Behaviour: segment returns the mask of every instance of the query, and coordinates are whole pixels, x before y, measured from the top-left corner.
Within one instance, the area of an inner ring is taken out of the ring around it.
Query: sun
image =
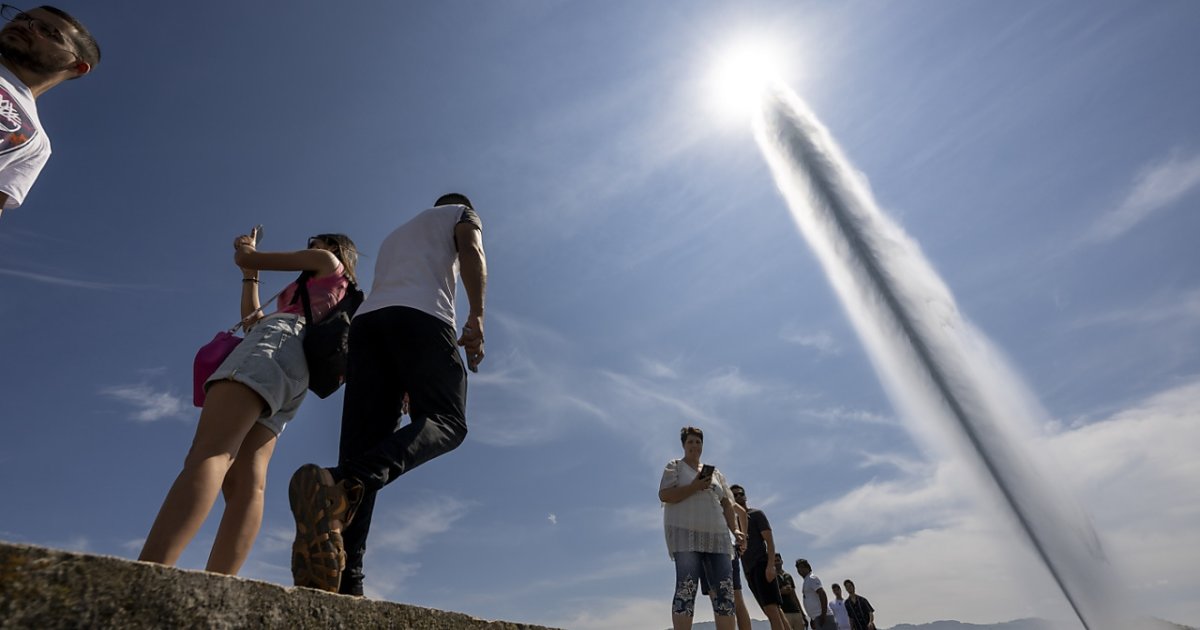
[[[710,88],[716,105],[726,116],[748,118],[754,114],[761,103],[763,94],[771,82],[781,80],[786,70],[785,64],[786,56],[781,48],[769,42],[756,40],[738,43],[730,46],[717,58],[710,80]]]

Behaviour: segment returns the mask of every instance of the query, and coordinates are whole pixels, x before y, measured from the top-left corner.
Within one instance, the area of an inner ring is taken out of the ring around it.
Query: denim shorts
[[[307,365],[302,343],[304,322],[303,317],[290,314],[275,314],[262,319],[246,334],[243,340],[208,379],[205,384],[206,390],[212,383],[223,380],[233,380],[249,387],[263,399],[265,407],[258,421],[277,435],[283,431],[285,424],[295,416],[306,394],[309,379]]]
[[[716,587],[713,602],[714,616],[733,616],[735,611],[733,581],[731,573],[731,558],[730,554],[696,552],[689,551],[673,553],[676,571],[676,587],[672,607],[672,614],[694,617],[694,604],[701,578],[707,583]]]

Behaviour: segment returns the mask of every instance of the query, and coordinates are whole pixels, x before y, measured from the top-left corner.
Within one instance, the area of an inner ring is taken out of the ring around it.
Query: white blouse
[[[664,503],[664,526],[667,548],[672,557],[676,552],[689,551],[733,555],[730,534],[721,503],[722,497],[732,504],[733,498],[723,474],[718,470],[714,470],[710,487],[695,493],[682,501],[675,503]],[[681,459],[669,461],[664,470],[660,484],[660,490],[688,485],[698,476],[699,472]]]

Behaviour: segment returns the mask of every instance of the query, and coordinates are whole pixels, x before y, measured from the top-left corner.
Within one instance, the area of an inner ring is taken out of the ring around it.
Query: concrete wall
[[[350,598],[304,588],[285,588],[273,584],[108,557],[82,554],[0,542],[0,629],[85,629],[119,628],[123,630],[191,628],[218,629],[247,628],[337,628],[447,630],[453,629],[538,630],[540,626],[479,619],[462,614],[393,603]]]

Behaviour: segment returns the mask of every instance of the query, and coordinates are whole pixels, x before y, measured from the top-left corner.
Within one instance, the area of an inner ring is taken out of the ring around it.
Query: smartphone
[[[699,477],[704,478],[711,478],[716,467],[706,464],[702,466],[702,467],[699,473]]]
[[[263,225],[259,224],[252,229],[250,235],[252,238],[255,247],[257,247],[259,243],[262,239],[263,233]]]

